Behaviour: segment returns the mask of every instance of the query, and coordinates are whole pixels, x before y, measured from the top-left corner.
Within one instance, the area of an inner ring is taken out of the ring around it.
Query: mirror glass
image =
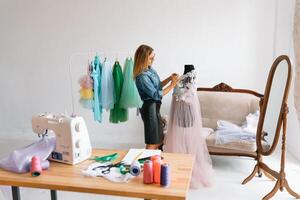
[[[270,86],[270,91],[266,109],[262,130],[268,134],[264,137],[268,145],[262,145],[263,149],[264,153],[265,152],[269,151],[272,146],[277,144],[274,143],[276,137],[279,137],[280,131],[276,132],[277,126],[279,122],[280,113],[283,100],[284,100],[285,89],[287,82],[289,67],[287,61],[283,60],[277,66],[274,73],[273,80]],[[267,94],[267,90],[266,88],[265,95]]]

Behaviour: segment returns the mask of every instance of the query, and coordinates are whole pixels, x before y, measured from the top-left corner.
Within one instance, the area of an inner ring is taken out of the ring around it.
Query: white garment
[[[255,142],[256,138],[256,133],[259,116],[259,111],[257,111],[253,114],[251,113],[247,115],[246,120],[243,124],[245,124],[243,126],[239,126],[228,121],[222,120],[218,120],[217,123],[217,130],[215,131],[216,137],[216,144],[224,144],[234,142],[241,140],[249,141],[251,142]]]
[[[106,174],[102,172],[108,168],[98,168],[96,167],[102,166],[106,166],[112,164],[111,162],[100,163],[96,162],[89,165],[87,169],[82,171],[82,172],[85,176],[96,177],[103,177],[109,180],[109,181],[116,182],[120,183],[123,182],[127,183],[135,177],[130,174],[131,173],[127,173],[124,175],[120,173],[119,168],[115,167],[110,168],[110,172]],[[98,169],[93,169],[96,168]]]

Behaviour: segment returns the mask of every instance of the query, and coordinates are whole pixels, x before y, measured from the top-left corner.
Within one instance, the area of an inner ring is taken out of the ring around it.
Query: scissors
[[[100,168],[101,169],[101,173],[105,174],[109,174],[111,170],[112,167],[120,167],[120,166],[125,164],[122,162],[117,162],[119,163],[104,165],[98,166],[93,168],[92,170],[95,170]]]

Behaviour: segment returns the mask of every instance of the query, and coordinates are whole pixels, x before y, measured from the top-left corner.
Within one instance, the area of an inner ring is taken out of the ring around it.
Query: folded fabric
[[[8,171],[19,173],[26,173],[30,171],[30,167],[31,159],[34,156],[38,156],[41,160],[42,161],[46,160],[55,148],[55,146],[56,142],[55,137],[48,138],[50,137],[45,137],[41,139],[41,140],[21,149],[15,150],[13,152],[6,156],[1,159],[0,160],[0,168],[1,168]]]
[[[217,123],[217,130],[215,131],[216,137],[215,143],[218,144],[224,144],[234,142],[239,140],[254,141],[256,140],[256,134],[250,131],[246,131],[241,127],[228,121],[222,120],[218,120]]]
[[[246,121],[243,127],[243,131],[250,133],[256,134],[258,124],[259,116],[259,111],[256,111],[256,112],[252,114],[253,113],[249,113],[246,117]]]

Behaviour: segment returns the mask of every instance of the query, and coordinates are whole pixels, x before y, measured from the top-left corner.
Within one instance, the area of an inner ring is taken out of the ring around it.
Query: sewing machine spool
[[[137,160],[133,162],[130,167],[130,171],[129,169],[131,175],[134,176],[138,176],[139,175],[141,171],[141,167],[139,161],[137,161]]]

